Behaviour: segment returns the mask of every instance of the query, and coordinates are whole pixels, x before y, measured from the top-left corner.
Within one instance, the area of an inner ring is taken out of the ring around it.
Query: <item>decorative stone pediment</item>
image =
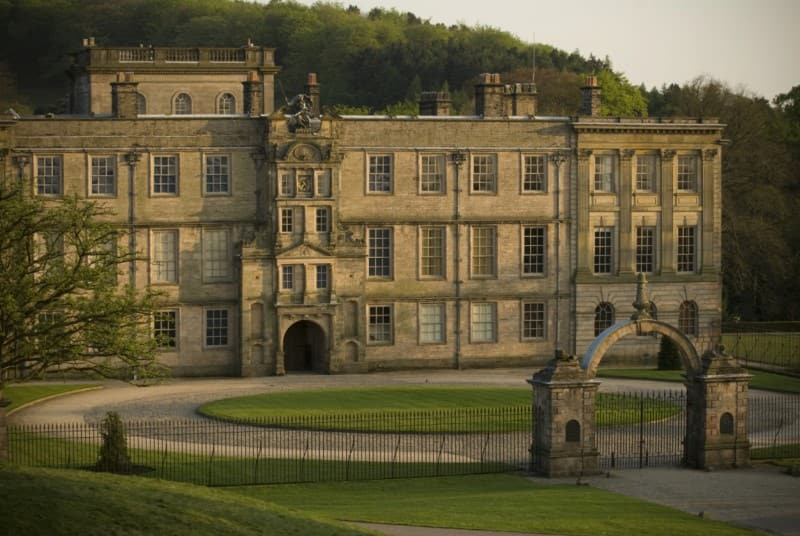
[[[300,259],[311,258],[328,257],[332,256],[330,252],[318,247],[303,243],[287,250],[277,255],[277,258],[282,259]]]
[[[287,145],[277,159],[287,162],[298,163],[312,163],[321,162],[328,159],[328,155],[330,151],[329,147],[323,148],[314,143],[302,142],[295,142]]]

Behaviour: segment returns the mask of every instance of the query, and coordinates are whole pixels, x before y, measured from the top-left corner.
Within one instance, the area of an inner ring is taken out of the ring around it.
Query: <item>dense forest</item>
[[[424,90],[449,89],[456,114],[471,111],[472,86],[481,72],[500,72],[505,82],[527,82],[535,79],[539,92],[539,110],[542,115],[573,115],[579,109],[582,76],[596,74],[603,89],[603,113],[610,115],[674,115],[719,117],[727,126],[724,137],[730,142],[723,148],[723,252],[725,319],[800,321],[800,217],[800,84],[770,102],[708,78],[650,89],[633,85],[624,74],[613,70],[612,61],[565,51],[537,42],[535,48],[501,29],[435,24],[409,13],[375,8],[367,13],[346,4],[320,3],[308,7],[289,1],[273,0],[268,4],[227,0],[0,0],[0,110],[12,107],[21,113],[58,111],[66,89],[64,72],[83,37],[93,36],[102,46],[150,44],[158,46],[241,46],[249,37],[257,44],[276,48],[276,61],[280,66],[278,99],[299,92],[307,72],[317,72],[322,85],[322,104],[337,110],[370,113],[415,113],[418,94]],[[535,78],[531,67],[535,58]]]

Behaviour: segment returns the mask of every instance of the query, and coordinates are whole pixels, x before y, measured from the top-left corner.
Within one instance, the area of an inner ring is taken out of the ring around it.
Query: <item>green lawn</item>
[[[753,376],[750,382],[750,388],[791,393],[800,393],[800,378],[756,370],[747,370]],[[651,369],[601,369],[597,371],[599,377],[634,379],[677,382],[684,382],[683,371],[666,371]]]
[[[478,475],[442,478],[246,487],[229,489],[231,493],[276,503],[291,509],[340,520],[468,529],[596,536],[601,535],[611,536],[637,534],[655,535],[698,534],[709,536],[759,534],[720,522],[703,519],[669,508],[588,487],[569,485],[538,484],[514,475]]]
[[[92,535],[126,535],[159,534],[174,536],[230,535],[315,536],[372,534],[326,520],[315,519],[313,515],[291,511],[287,508],[213,489],[165,481],[63,470],[7,467],[0,466],[0,485],[4,515],[2,525],[3,534]]]
[[[757,333],[723,333],[721,342],[726,346],[726,351],[740,359],[797,369],[800,369],[800,332],[759,332]]]
[[[431,387],[414,387],[296,391],[223,399],[203,405],[197,410],[203,415],[224,420],[287,427],[338,430],[400,431],[407,432],[453,432],[524,431],[530,429],[531,390],[524,388]],[[598,419],[601,424],[627,424],[639,421],[639,406],[635,403],[628,408],[623,404],[625,396],[600,393],[598,397]],[[648,405],[646,420],[662,419],[681,411],[681,405],[663,401]]]
[[[9,411],[21,406],[39,399],[70,392],[95,387],[97,387],[93,385],[63,384],[37,384],[33,385],[22,384],[18,385],[7,385],[4,389],[4,396],[12,401],[12,404],[5,409]]]

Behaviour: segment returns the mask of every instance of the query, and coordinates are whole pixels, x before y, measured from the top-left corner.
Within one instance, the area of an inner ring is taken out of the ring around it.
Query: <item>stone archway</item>
[[[639,274],[634,305],[636,311],[629,320],[618,322],[604,331],[592,342],[581,360],[556,351],[556,356],[545,369],[536,373],[529,382],[533,387],[534,423],[531,467],[534,471],[550,476],[577,476],[596,472],[598,468],[598,454],[595,430],[595,396],[599,383],[594,378],[604,354],[620,339],[628,335],[642,335],[656,332],[673,340],[679,349],[683,366],[686,371],[687,403],[687,424],[684,442],[684,459],[687,465],[698,468],[743,466],[749,464],[749,445],[746,428],[747,395],[749,374],[720,346],[700,357],[694,344],[676,327],[650,318],[645,275]]]
[[[306,320],[301,320],[289,327],[284,336],[283,343],[284,367],[286,371],[325,371],[327,362],[327,343],[325,334],[322,328],[314,322]]]
[[[654,332],[664,335],[673,341],[678,347],[684,369],[690,376],[701,369],[701,359],[694,344],[678,329],[670,324],[660,321],[651,319],[648,314],[647,318],[642,317],[620,321],[603,331],[590,345],[580,362],[580,366],[590,377],[594,377],[605,353],[619,340],[625,336],[632,335],[643,336]]]

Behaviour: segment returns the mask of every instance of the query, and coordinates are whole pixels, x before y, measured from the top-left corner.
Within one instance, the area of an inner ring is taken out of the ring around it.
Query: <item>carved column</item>
[[[702,370],[687,379],[687,436],[684,443],[686,464],[695,468],[731,468],[748,466],[750,461],[749,452],[750,445],[747,435],[747,418],[748,384],[751,377],[738,363],[736,359],[724,353],[724,348],[720,345],[716,350],[707,352],[702,358]]]
[[[593,151],[590,149],[580,149],[578,153],[577,198],[577,246],[578,256],[577,275],[588,275],[592,273],[591,262],[592,257],[591,246],[590,227],[589,223],[590,215],[590,205],[589,200],[590,190],[589,186],[590,182],[589,172],[590,168],[590,160]]]
[[[675,202],[674,195],[674,161],[676,153],[675,149],[663,149],[661,153],[661,194],[660,198],[661,212],[661,258],[660,265],[662,274],[675,272],[674,241],[674,206]]]
[[[581,368],[575,356],[566,356],[560,350],[556,350],[555,357],[546,368],[535,374],[529,382],[533,389],[533,444],[531,448],[531,471],[549,477],[578,476],[597,474],[599,454],[596,445],[595,422],[595,397],[599,383],[589,379]]]
[[[633,242],[631,230],[631,226],[632,214],[631,216],[633,172],[634,172],[632,162],[636,151],[629,149],[621,150],[621,174],[618,201],[620,209],[619,216],[619,271],[620,275],[633,273],[634,260],[633,257]]]

